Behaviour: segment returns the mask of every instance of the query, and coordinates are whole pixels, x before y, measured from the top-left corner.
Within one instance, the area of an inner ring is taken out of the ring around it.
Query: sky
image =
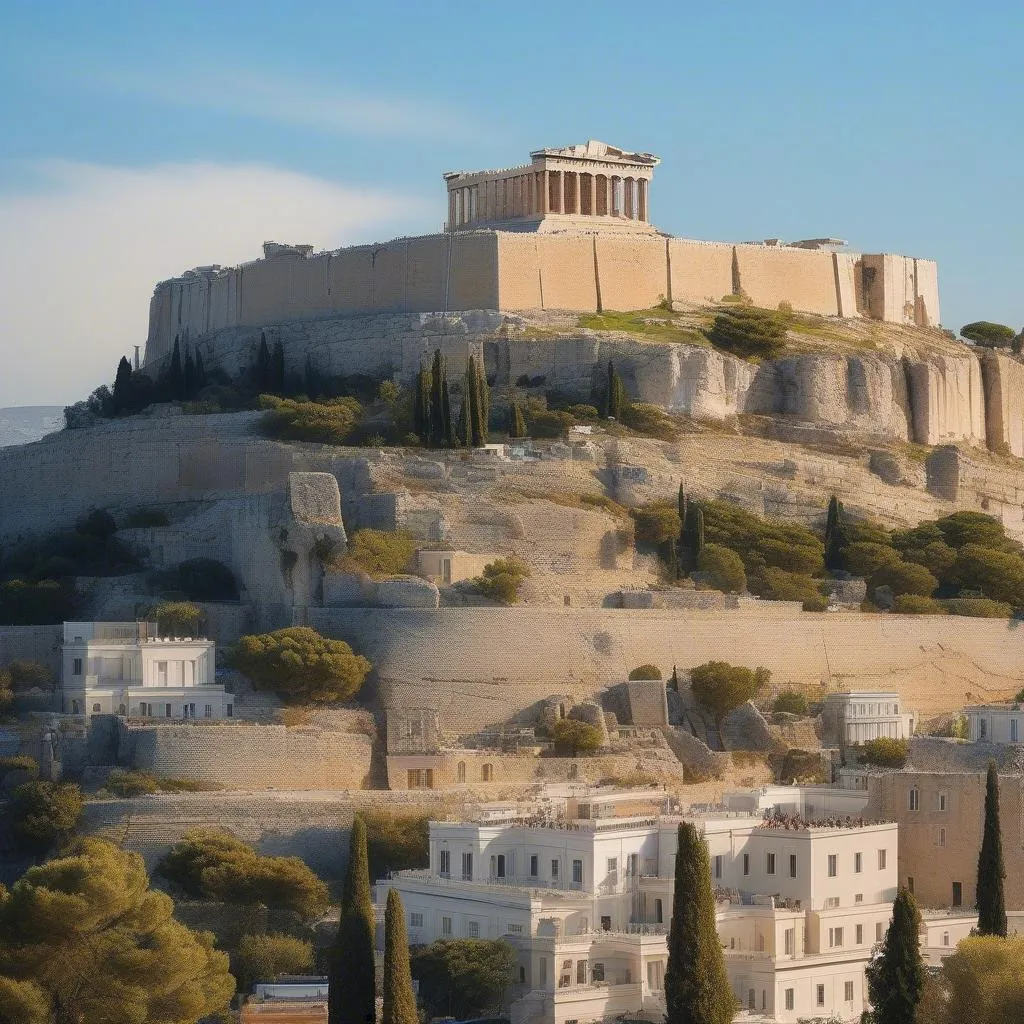
[[[111,380],[119,357],[144,343],[153,284],[193,266],[255,259],[267,238],[327,248],[440,230],[446,209],[443,171],[520,165],[532,149],[596,140],[661,156],[651,192],[651,219],[661,230],[685,237],[731,241],[838,236],[862,251],[904,253],[938,260],[943,325],[955,329],[974,319],[1024,324],[1024,76],[1020,73],[1024,4],[1007,0],[836,3],[832,0],[717,0],[460,3],[425,0],[124,3],[0,0],[0,406],[68,404]]]

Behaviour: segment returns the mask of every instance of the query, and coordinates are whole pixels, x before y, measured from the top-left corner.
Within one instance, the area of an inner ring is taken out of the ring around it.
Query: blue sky
[[[894,251],[938,259],[944,324],[956,328],[976,318],[1022,325],[1024,122],[1024,5],[994,0],[848,4],[775,0],[478,4],[417,2],[196,3],[0,2],[0,351],[20,354],[0,377],[0,405],[68,403],[109,378],[121,353],[144,341],[151,285],[191,265],[254,258],[266,237],[326,247],[436,230],[444,217],[443,170],[520,164],[530,149],[598,139],[662,156],[651,194],[651,218],[662,229],[681,236],[726,240],[837,235],[866,251]]]

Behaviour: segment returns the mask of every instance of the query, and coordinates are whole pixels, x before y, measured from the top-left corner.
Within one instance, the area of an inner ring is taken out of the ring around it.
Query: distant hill
[[[63,427],[63,407],[28,406],[26,407],[0,408],[0,447],[25,444],[36,440]]]

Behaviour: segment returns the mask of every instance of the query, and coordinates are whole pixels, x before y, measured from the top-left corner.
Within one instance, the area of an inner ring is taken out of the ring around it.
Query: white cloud
[[[470,134],[469,126],[460,114],[439,104],[415,99],[371,96],[322,81],[282,76],[240,68],[198,69],[186,76],[151,69],[141,72],[125,69],[98,71],[92,67],[81,79],[81,86],[146,97],[177,106],[187,106],[304,127],[331,134],[351,134],[388,137],[460,138]]]
[[[0,406],[68,403],[86,396],[95,387],[111,379],[118,359],[146,340],[149,301],[155,283],[194,266],[213,263],[229,265],[259,257],[263,240],[310,243],[319,248],[332,248],[374,235],[386,238],[411,217],[423,224],[429,214],[420,201],[394,194],[364,190],[266,166],[207,164],[166,164],[138,170],[59,161],[34,165],[42,186],[0,194],[0,352]]]

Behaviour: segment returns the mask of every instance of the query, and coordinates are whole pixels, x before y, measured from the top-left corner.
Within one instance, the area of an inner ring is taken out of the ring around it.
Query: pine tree
[[[184,379],[179,340],[176,336],[167,373],[166,382],[167,398],[172,401],[185,399],[184,386]]]
[[[126,357],[122,356],[117,366],[112,395],[113,411],[115,416],[128,411],[131,400],[131,386],[132,370],[131,365]]]
[[[375,970],[374,947],[375,917],[370,892],[366,830],[362,817],[356,816],[351,830],[349,856],[344,884],[338,930],[329,963],[329,1024],[372,1024],[375,1020]]]
[[[1007,920],[1005,906],[1004,887],[1005,871],[1003,862],[999,808],[999,785],[995,763],[990,761],[987,772],[983,838],[978,860],[976,892],[976,902],[979,915],[978,931],[982,935],[992,935],[1006,938],[1007,933]]]
[[[906,1024],[913,1021],[925,982],[925,972],[919,946],[920,915],[913,897],[906,888],[900,887],[893,908],[893,916],[880,953],[866,968],[870,998],[873,1008],[871,1018],[874,1024]]]
[[[734,1001],[716,928],[714,898],[712,893],[710,862],[706,843],[694,824],[686,822],[679,825],[672,918],[668,942],[668,960],[664,982],[666,1006],[665,1024],[729,1024],[733,1019]]]
[[[267,341],[265,332],[261,332],[261,339],[258,351],[255,372],[255,382],[258,392],[264,393],[270,390],[271,372],[271,356]]]
[[[412,982],[404,909],[398,890],[391,887],[388,893],[385,914],[385,944],[382,985],[383,993],[382,1024],[418,1024],[418,1016]]]
[[[510,427],[509,436],[512,438],[523,438],[527,435],[525,420],[521,408],[517,402],[514,402],[511,407],[510,414]]]
[[[285,360],[282,343],[279,338],[275,343],[271,356],[269,371],[269,386],[272,393],[283,396],[285,389]]]

